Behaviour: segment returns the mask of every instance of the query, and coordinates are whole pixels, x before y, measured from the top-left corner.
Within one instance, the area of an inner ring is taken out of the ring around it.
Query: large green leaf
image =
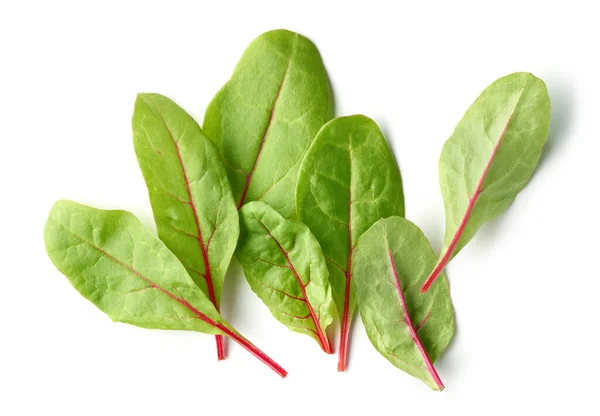
[[[236,203],[239,209],[245,202],[257,200],[265,201],[287,218],[294,216],[295,205],[294,194],[300,163],[320,127],[331,117],[333,107],[327,75],[318,51],[312,42],[299,34],[284,30],[276,30],[265,33],[254,40],[245,51],[231,78],[215,96],[206,111],[203,128],[206,133],[216,144],[224,158]]]
[[[209,299],[190,277],[185,268],[161,241],[146,230],[135,216],[125,211],[110,211],[97,209],[69,201],[59,201],[52,208],[45,229],[45,242],[48,255],[59,271],[65,275],[79,292],[115,321],[123,322],[146,328],[188,330],[229,336],[268,365],[283,377],[287,374],[284,370],[242,336],[223,319]]]
[[[328,263],[334,298],[342,321],[339,370],[343,371],[346,365],[347,347],[350,324],[356,308],[356,304],[351,282],[352,276],[353,250],[360,236],[380,218],[395,215],[404,216],[404,204],[401,177],[393,155],[376,123],[365,116],[356,115],[332,120],[321,129],[303,161],[298,181],[297,194],[297,210],[299,219],[307,225],[318,239]]]
[[[334,304],[328,277],[327,265],[317,241],[306,225],[296,221],[284,219],[278,212],[262,201],[255,201],[244,205],[240,211],[241,233],[236,255],[244,269],[245,275],[252,289],[269,308],[273,315],[290,329],[310,336],[316,340],[325,352],[333,353],[325,329],[333,322]]]
[[[225,170],[218,151],[215,146],[204,134],[193,118],[171,100],[158,94],[138,94],[132,121],[134,144],[138,161],[147,185],[159,237],[184,265],[196,283],[209,298],[218,310],[223,281],[239,236],[239,221],[237,211]],[[224,359],[224,349],[219,335],[217,341],[219,359]]]
[[[426,294],[420,294],[419,289],[437,259],[428,241],[420,229],[409,221],[401,217],[391,217],[379,221],[362,235],[356,247],[354,255],[353,275],[361,317],[370,340],[377,350],[395,366],[422,380],[433,389],[440,390],[445,388],[432,364],[447,347],[454,333],[454,317],[447,279],[442,275],[438,284]]]
[[[528,182],[537,164],[548,135],[550,116],[550,101],[544,81],[529,73],[514,73],[497,80],[484,90],[468,110],[443,148],[439,163],[439,179],[445,207],[446,227],[444,246],[439,261],[421,291],[425,292],[450,260],[468,243],[482,224],[504,212]]]

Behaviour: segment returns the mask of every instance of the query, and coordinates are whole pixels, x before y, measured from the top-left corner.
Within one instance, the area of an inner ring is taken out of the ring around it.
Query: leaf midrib
[[[305,289],[311,281],[310,278],[305,286],[289,257],[288,252],[284,249],[280,243],[273,235],[263,222],[258,217],[257,220],[267,233],[274,241],[285,258],[289,268],[292,272],[297,282],[301,289],[303,297],[302,299],[298,298],[298,300],[304,302],[309,310],[310,315],[317,332],[316,334],[319,339],[322,349],[328,353],[331,353],[331,347],[328,340],[321,327],[320,321],[317,318],[313,308],[309,300]]]
[[[440,390],[444,390],[444,386],[420,340],[411,319],[406,302],[397,271],[393,255],[389,246],[389,243],[386,238],[387,251],[394,280],[394,285],[397,290],[401,307],[403,312],[403,320],[409,330],[409,335],[411,339],[417,347],[425,363],[428,372],[433,379],[436,385]]]
[[[258,165],[259,160],[265,145],[267,137],[274,120],[275,111],[288,76],[294,58],[298,36],[298,33],[294,39],[294,44],[292,49],[292,53],[290,57],[276,96],[273,103],[268,122],[262,137],[257,154],[250,172],[246,174],[246,178],[245,185],[238,204],[238,211],[244,205],[245,199],[254,175]],[[261,199],[272,187],[272,186],[261,195]]]
[[[179,145],[175,138],[162,113],[159,106],[157,104],[156,108],[159,116],[164,125],[167,130],[175,148],[180,168],[181,168],[189,200],[187,203],[191,210],[193,215],[196,228],[198,235],[196,238],[200,247],[204,265],[205,273],[200,275],[206,280],[208,294],[210,300],[218,311],[219,309],[214,288],[214,283],[212,277],[211,268],[208,256],[208,249],[204,242],[200,222],[192,194],[190,183],[180,149]],[[217,228],[217,224],[215,223],[214,227]]]

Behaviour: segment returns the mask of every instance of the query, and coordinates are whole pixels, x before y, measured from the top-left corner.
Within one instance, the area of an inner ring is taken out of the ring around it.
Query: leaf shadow
[[[393,141],[390,139],[391,133],[388,124],[385,120],[380,120],[378,116],[377,119],[373,119],[379,128],[389,147],[392,152],[397,163],[399,167],[400,168],[398,161],[398,157],[397,156],[393,145]],[[400,170],[402,173],[401,168]]]
[[[154,235],[156,236],[157,234],[157,230],[155,221],[153,216],[151,212],[144,211],[142,212],[136,212],[135,214],[137,218],[138,218],[144,227]]]
[[[541,155],[539,164],[534,173],[533,178],[541,171],[546,168],[547,164],[552,160],[563,146],[567,145],[570,139],[568,134],[572,126],[575,103],[574,96],[574,89],[571,82],[563,77],[558,77],[553,74],[549,74],[545,77],[551,104],[551,115],[548,138]]]
[[[384,118],[382,121],[381,117],[374,117],[373,119],[379,128],[393,156],[397,166],[400,173],[402,183],[403,191],[405,193],[405,179],[402,175],[402,169],[399,158],[397,154],[397,150],[393,140],[391,140],[392,134],[387,122]]]
[[[232,259],[226,274],[221,293],[220,310],[222,316],[229,322],[235,322],[236,309],[235,308],[237,299],[239,299],[240,294],[243,290],[243,286],[246,284],[243,270],[235,255]]]
[[[329,120],[333,119],[338,116],[337,115],[336,113],[337,109],[336,100],[335,101],[336,96],[334,90],[331,80],[332,79],[328,76],[329,97],[330,103],[329,113],[328,116],[329,116]]]
[[[448,345],[442,354],[435,362],[435,368],[440,372],[448,375],[454,377],[459,373],[461,367],[458,361],[455,357],[455,349],[457,344],[457,340],[460,335],[459,327],[458,322],[458,318],[455,309],[455,321],[454,334],[450,341]]]

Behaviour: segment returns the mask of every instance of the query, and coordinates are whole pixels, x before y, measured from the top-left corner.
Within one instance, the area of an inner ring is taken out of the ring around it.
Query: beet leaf
[[[443,148],[439,163],[439,179],[445,207],[446,221],[446,230],[443,249],[439,260],[421,290],[426,292],[451,259],[469,242],[481,225],[504,212],[527,184],[537,165],[548,135],[550,116],[550,101],[544,81],[529,73],[514,73],[497,80],[485,89],[468,110]]]
[[[355,250],[353,272],[360,314],[370,340],[376,349],[395,366],[423,381],[433,389],[442,390],[444,386],[433,364],[447,347],[454,333],[454,317],[447,279],[442,275],[434,288],[424,295],[418,291],[436,260],[435,254],[421,230],[409,221],[401,217],[391,217],[379,221],[361,236]]]
[[[267,204],[260,201],[254,201],[243,206],[240,212],[241,233],[236,255],[243,267],[246,278],[252,289],[269,308],[273,315],[291,330],[309,335],[316,340],[325,352],[331,354],[332,350],[326,331],[327,327],[333,322],[334,305],[327,266],[317,241],[306,225],[293,220],[287,220]]]
[[[158,94],[139,94],[136,102],[132,121],[134,146],[139,164],[147,185],[159,237],[185,266],[193,280],[204,292],[218,310],[223,281],[239,236],[239,219],[229,182],[219,152],[211,141],[205,136],[195,120],[171,100]],[[218,359],[225,359],[225,350],[221,334],[216,336]]]
[[[320,127],[331,118],[333,108],[328,79],[320,54],[312,42],[299,34],[284,30],[275,30],[263,34],[254,40],[247,48],[229,80],[216,95],[207,108],[203,125],[204,131],[216,144],[222,154],[238,208],[248,201],[261,200],[268,203],[287,219],[295,215],[294,190],[296,186],[299,166]]]
[[[195,331],[228,336],[257,357],[284,378],[288,373],[264,353],[242,336],[223,319],[211,301],[195,283],[179,260],[161,241],[146,230],[135,216],[126,211],[102,210],[65,200],[56,202],[51,211],[45,227],[45,241],[47,253],[58,270],[65,275],[77,290],[113,320],[147,328]]]

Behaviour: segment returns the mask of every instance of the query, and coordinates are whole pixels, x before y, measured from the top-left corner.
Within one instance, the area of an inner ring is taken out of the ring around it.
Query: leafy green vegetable
[[[159,237],[184,265],[192,278],[208,297],[218,311],[221,291],[225,275],[236,245],[239,234],[239,221],[237,211],[225,170],[218,151],[190,115],[168,98],[157,94],[138,94],[132,122],[135,151],[148,189]],[[225,358],[222,337],[217,335],[218,359]]]
[[[225,321],[205,294],[193,281],[184,267],[162,242],[146,230],[135,216],[125,211],[110,211],[97,209],[69,201],[59,201],[52,208],[45,229],[45,242],[48,255],[58,270],[64,274],[78,291],[115,321],[123,322],[146,328],[188,330],[229,336],[284,378],[287,372],[242,336]]]
[[[471,239],[482,224],[504,212],[528,182],[537,164],[548,135],[550,116],[550,102],[544,81],[528,73],[514,73],[499,79],[486,88],[468,110],[443,148],[439,163],[440,184],[444,200],[446,219],[446,231],[443,250],[438,263],[422,288],[422,292],[426,292],[447,264]]]
[[[265,201],[287,218],[294,216],[295,205],[294,194],[300,163],[320,127],[331,118],[333,106],[329,88],[328,78],[319,53],[313,43],[301,35],[285,30],[276,30],[265,33],[254,40],[245,51],[231,78],[215,96],[206,111],[203,128],[208,137],[215,142],[224,159],[238,209],[246,202],[257,200]]]
[[[436,261],[436,257],[428,241],[420,229],[409,221],[399,216],[380,220],[361,236],[354,252],[353,277],[356,289],[360,313],[369,338],[377,350],[395,366],[420,379],[434,389],[441,391],[444,387],[432,363],[438,358],[448,345],[454,333],[454,318],[447,279],[443,276],[435,287],[425,295],[419,294],[419,288]]]
[[[296,221],[284,219],[279,213],[261,200],[245,204],[240,211],[241,233],[236,255],[243,267],[247,279],[252,289],[264,302],[276,318],[290,329],[310,336],[316,340],[325,352],[331,354],[332,350],[325,330],[333,321],[334,306],[326,263],[316,239],[306,225]]]
[[[303,161],[299,176],[296,199],[299,219],[309,226],[319,242],[327,261],[334,298],[342,321],[338,370],[343,372],[346,366],[349,329],[356,307],[355,299],[351,284],[352,276],[353,250],[360,236],[380,218],[395,215],[404,216],[404,203],[401,177],[395,160],[381,132],[375,122],[361,115],[333,119],[321,129]]]

